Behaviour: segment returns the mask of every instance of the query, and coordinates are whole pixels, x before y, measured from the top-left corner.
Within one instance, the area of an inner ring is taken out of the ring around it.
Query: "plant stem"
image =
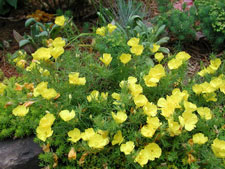
[[[96,35],[93,33],[81,33],[81,34],[72,39],[65,47],[69,46],[71,43],[75,41],[79,38],[83,36],[87,36]]]

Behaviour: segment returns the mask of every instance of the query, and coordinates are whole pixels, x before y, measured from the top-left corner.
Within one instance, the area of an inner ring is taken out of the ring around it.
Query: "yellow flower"
[[[149,124],[145,125],[141,128],[141,134],[145,137],[152,138],[155,133],[156,129]]]
[[[84,141],[88,141],[93,135],[94,137],[95,132],[93,128],[89,128],[84,130],[86,131],[82,133],[81,136]]]
[[[106,146],[109,142],[109,138],[107,137],[103,137],[105,136],[95,133],[94,132],[94,136],[93,134],[88,141],[88,146],[92,148],[101,149],[105,147],[103,146]]]
[[[182,116],[179,116],[179,120],[181,125],[184,126],[184,127],[187,131],[191,131],[192,130],[196,127],[196,123],[198,122],[198,117],[194,114],[189,111],[184,111],[186,112],[182,113]]]
[[[209,71],[205,68],[199,72],[198,71],[198,75],[201,75],[199,76],[204,77],[208,72]]]
[[[181,52],[179,52],[175,57],[177,58],[175,59],[182,60],[182,62],[186,61],[192,57],[187,53],[183,51]]]
[[[52,55],[54,59],[58,59],[58,57],[64,53],[64,48],[62,47],[53,47],[55,48],[51,48],[51,55]]]
[[[75,112],[73,109],[70,113],[68,110],[64,110],[59,113],[59,114],[61,118],[65,121],[69,121],[75,117]]]
[[[158,129],[159,125],[160,127],[162,123],[160,121],[158,117],[154,117],[148,116],[147,119],[147,124],[151,125],[149,126],[151,127],[155,129],[155,130]]]
[[[153,137],[153,136],[155,132],[159,127],[161,124],[158,118],[159,117],[148,117],[147,120],[147,125],[144,125],[141,129],[141,133],[144,137],[148,137],[149,138]]]
[[[126,54],[124,53],[119,57],[121,62],[124,64],[128,63],[131,59],[131,55],[130,54]]]
[[[201,107],[197,108],[197,111],[199,115],[203,118],[207,120],[210,120],[212,117],[211,110],[207,107]]]
[[[170,70],[177,69],[182,65],[182,60],[178,59],[172,59],[168,62],[168,66]]]
[[[161,61],[164,57],[163,53],[159,52],[161,53],[155,53],[154,58],[155,56],[155,58],[158,62],[162,62]]]
[[[210,64],[208,68],[207,69],[210,74],[212,74],[218,69],[221,64],[221,59],[217,58],[218,59],[210,60]]]
[[[0,94],[3,94],[5,89],[7,86],[5,84],[1,83],[0,84]]]
[[[17,68],[18,67],[21,68],[25,68],[26,62],[27,64],[26,60],[22,59],[20,60],[16,63]]]
[[[217,97],[217,94],[213,92],[211,93],[209,93],[203,94],[203,97],[206,101],[207,102],[211,101],[216,102],[217,100],[216,95]]]
[[[225,95],[225,80],[223,80],[223,82],[220,86],[220,91],[224,93]]]
[[[211,147],[216,157],[223,158],[225,158],[225,141],[224,140],[220,140],[217,138],[213,141],[213,145],[212,143]]]
[[[74,128],[74,129],[68,132],[68,136],[71,137],[67,140],[69,140],[74,143],[75,143],[81,139],[81,134],[79,129],[78,128]]]
[[[53,132],[54,131],[50,128],[52,127],[46,127],[38,126],[36,130],[37,134],[37,137],[41,140],[45,142],[48,137],[52,136]]]
[[[39,49],[35,51],[36,52],[32,54],[33,58],[33,59],[38,60],[45,60],[45,61],[51,58],[51,52],[50,48],[46,48],[43,47],[39,48]]]
[[[219,77],[215,78],[210,81],[210,85],[216,90],[220,88],[220,87],[223,83],[223,79]]]
[[[141,55],[144,49],[144,46],[142,45],[134,45],[136,46],[132,46],[130,50],[131,53],[137,55],[137,56]]]
[[[173,115],[174,111],[176,107],[176,100],[172,98],[174,97],[168,96],[167,96],[167,99],[163,98],[160,98],[157,103],[157,106],[160,107],[161,107],[161,115],[165,117],[166,118],[168,118]]]
[[[65,40],[62,39],[62,37],[58,37],[54,39],[52,43],[53,46],[56,47],[64,47],[66,43]]]
[[[203,89],[201,85],[196,84],[192,86],[192,90],[198,95],[202,93]]]
[[[58,16],[57,18],[56,16],[55,23],[56,25],[63,26],[65,22],[65,17],[63,16]]]
[[[142,149],[138,154],[135,159],[134,162],[138,162],[142,167],[148,163],[149,157],[148,159],[149,155],[149,151],[148,153],[147,149]]]
[[[73,72],[69,74],[69,83],[75,85],[85,85],[86,81],[85,77],[79,78],[79,72]]]
[[[111,63],[112,59],[111,54],[105,53],[102,55],[104,56],[99,59],[107,66]]]
[[[161,155],[162,151],[160,147],[155,143],[149,143],[148,145],[144,147],[145,148],[141,150],[138,154],[135,159],[135,162],[138,162],[142,167],[146,164],[147,164],[149,160],[153,161],[156,159],[154,158],[159,158]]]
[[[111,33],[118,27],[112,24],[108,24],[107,26],[109,34],[110,33]]]
[[[14,108],[12,113],[16,116],[24,116],[29,112],[29,108],[25,108],[27,107],[23,105],[19,105],[15,108]]]
[[[179,88],[175,88],[172,92],[172,95],[176,96],[177,98],[178,96],[178,103],[179,103],[183,100],[187,101],[189,96],[188,92],[187,92],[185,89],[182,93]]]
[[[96,33],[97,34],[101,36],[105,36],[106,28],[104,27],[100,27],[102,28],[97,28]]]
[[[99,96],[99,91],[95,90],[94,89],[88,97],[87,95],[87,99],[89,103],[90,102],[93,100],[97,101]]]
[[[46,69],[44,69],[40,67],[39,70],[40,73],[44,76],[49,76],[50,74],[50,72]]]
[[[117,122],[115,123],[119,123],[119,124],[124,122],[125,120],[126,122],[127,116],[126,112],[122,111],[118,111],[116,115],[113,111],[112,113],[111,111],[113,119]]]
[[[33,93],[34,97],[36,97],[40,95],[41,95],[42,91],[45,89],[47,89],[48,82],[43,82],[39,83],[36,87],[35,89],[34,87],[34,92]]]
[[[47,138],[51,136],[52,136],[53,132],[51,128],[51,126],[54,122],[55,118],[53,114],[47,113],[49,114],[47,114],[41,118],[40,123],[39,121],[39,125],[36,130],[37,134],[37,136],[40,140],[45,141],[46,141]]]
[[[137,107],[141,107],[145,106],[148,102],[148,99],[146,98],[147,97],[141,94],[139,95],[134,97],[134,102]]]
[[[139,95],[143,92],[143,89],[141,85],[139,84],[129,84],[129,89],[131,93],[132,96],[135,97]]]
[[[31,64],[27,67],[26,66],[26,71],[32,71],[35,67],[36,69],[37,65],[41,64],[40,63],[39,61],[33,59]]]
[[[155,143],[149,143],[144,149],[149,152],[148,158],[149,160],[153,161],[156,159],[154,158],[159,158],[161,155],[162,151],[160,147]]]
[[[152,117],[156,116],[157,112],[157,107],[154,103],[150,102],[149,102],[145,105],[144,105],[143,109],[145,114],[149,116],[154,116]]]
[[[101,99],[106,100],[107,100],[108,96],[108,92],[104,93],[105,92],[101,92]]]
[[[154,53],[158,51],[160,47],[160,45],[154,44],[153,43],[153,48],[150,49],[152,53]]]
[[[55,89],[52,88],[48,89],[47,88],[45,89],[41,92],[41,96],[46,99],[49,100],[58,96],[58,94],[55,90]]]
[[[196,133],[198,134],[193,135],[193,143],[198,144],[204,144],[208,141],[208,137],[205,137],[204,134],[200,133]]]
[[[130,39],[127,43],[128,45],[132,47],[133,46],[137,46],[139,43],[140,39],[138,38],[133,37],[133,38]]]
[[[124,138],[123,138],[121,130],[117,131],[117,132],[114,136],[112,141],[112,145],[114,145],[119,144],[119,145],[123,142]]]
[[[157,84],[161,78],[165,76],[165,71],[164,67],[160,64],[155,65],[153,68],[152,67],[149,71],[149,74],[144,76],[144,79],[146,86],[150,87],[154,87],[158,85]]]
[[[120,151],[123,152],[124,152],[125,155],[129,155],[133,150],[135,146],[133,141],[130,141],[126,142],[127,143],[121,145],[120,147]]]
[[[211,93],[215,91],[216,90],[210,83],[206,82],[205,82],[201,84],[200,84],[202,89],[202,93]]]
[[[194,104],[190,102],[186,101],[184,101],[184,105],[186,113],[187,112],[191,112],[191,113],[197,110],[197,106]]]
[[[177,135],[180,135],[181,133],[181,127],[179,123],[177,122],[172,121],[174,120],[169,119],[168,122],[169,128],[167,130],[169,133],[171,137],[173,137]]]
[[[119,101],[120,99],[120,94],[114,92],[113,94],[112,92],[112,98]]]
[[[128,79],[128,84],[130,85],[131,84],[135,84],[137,82],[137,78],[132,76],[129,76]]]
[[[44,128],[51,127],[52,124],[54,123],[55,119],[54,115],[49,113],[46,114],[46,115],[42,117],[39,123],[39,127],[40,126]]]

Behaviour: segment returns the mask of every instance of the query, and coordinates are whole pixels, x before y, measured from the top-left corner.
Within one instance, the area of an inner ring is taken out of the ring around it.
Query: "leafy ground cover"
[[[46,25],[39,22],[33,22],[32,26],[40,28],[34,35],[40,36],[34,46],[35,50],[30,54],[23,50],[18,50],[13,54],[9,54],[7,58],[12,65],[16,66],[20,76],[4,79],[0,84],[0,139],[9,138],[18,138],[36,134],[35,142],[39,143],[43,148],[44,153],[40,155],[40,166],[47,168],[170,168],[224,168],[225,162],[225,128],[224,124],[225,114],[224,104],[225,84],[225,70],[224,53],[212,54],[207,58],[208,64],[204,65],[201,61],[195,58],[195,62],[199,62],[200,70],[193,72],[190,76],[190,66],[192,55],[178,46],[172,47],[168,45],[168,38],[166,34],[164,25],[156,25],[146,26],[141,16],[134,16],[127,19],[125,14],[122,22],[103,23],[100,27],[93,27],[93,31],[89,33],[80,33],[75,28],[72,20],[67,17],[57,16],[53,22]],[[52,36],[51,30],[62,32]],[[31,18],[26,24],[31,23]],[[31,35],[29,40],[33,40]]]

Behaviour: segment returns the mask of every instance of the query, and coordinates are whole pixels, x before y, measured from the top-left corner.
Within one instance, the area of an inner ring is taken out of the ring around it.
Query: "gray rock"
[[[25,138],[13,140],[10,140],[0,141],[0,169],[40,169],[39,165],[38,156],[42,151],[42,150],[39,145],[33,142],[33,137],[28,137],[30,138]]]

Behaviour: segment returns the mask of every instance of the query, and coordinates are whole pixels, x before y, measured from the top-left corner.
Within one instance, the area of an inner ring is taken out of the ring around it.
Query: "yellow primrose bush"
[[[144,44],[144,40],[137,36],[129,39],[124,38],[121,33],[116,31],[116,27],[111,24],[106,27],[97,29],[95,39],[94,49],[92,53],[88,51],[81,51],[76,43],[73,50],[67,51],[61,50],[56,58],[52,51],[56,47],[63,49],[65,42],[59,37],[53,40],[50,46],[38,49],[32,54],[33,60],[30,64],[26,64],[24,68],[20,68],[24,76],[17,78],[11,78],[0,83],[0,140],[9,137],[21,137],[32,134],[36,135],[35,141],[43,147],[44,152],[39,156],[42,167],[63,169],[82,168],[152,168],[156,169],[179,168],[214,168],[223,169],[225,156],[225,112],[224,105],[225,63],[223,58],[212,58],[206,73],[196,74],[193,78],[187,75],[187,64],[191,56],[184,51],[169,55],[158,53],[161,47],[156,43],[149,47]],[[50,74],[43,73],[46,69]]]

